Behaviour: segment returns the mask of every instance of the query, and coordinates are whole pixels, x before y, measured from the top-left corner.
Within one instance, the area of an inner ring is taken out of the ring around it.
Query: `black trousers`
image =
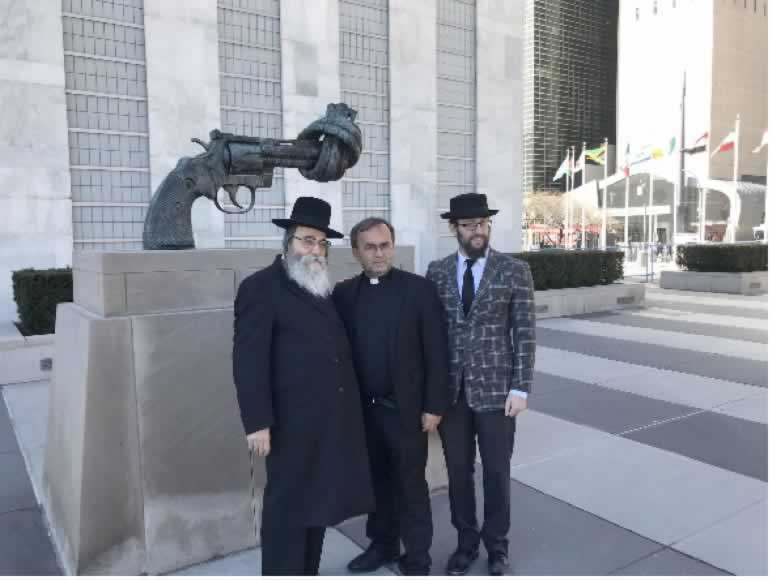
[[[325,527],[305,527],[285,523],[281,513],[267,513],[264,510],[261,528],[262,568],[262,576],[318,576],[325,531]]]
[[[513,451],[515,430],[515,418],[505,416],[503,409],[489,412],[475,412],[467,404],[463,387],[458,402],[447,411],[440,424],[439,429],[449,477],[449,495],[452,523],[458,534],[458,548],[469,551],[476,550],[481,538],[489,554],[497,553],[508,555],[508,534],[510,526],[510,463]],[[484,520],[482,530],[478,526],[476,507],[474,475],[476,454],[475,442],[479,448],[483,470]]]
[[[416,425],[415,439],[404,443],[401,438],[399,410],[366,402],[364,415],[367,445],[376,503],[376,511],[368,515],[366,533],[373,543],[398,551],[400,537],[405,548],[404,564],[408,569],[428,573],[431,563],[429,552],[432,540],[433,529],[428,487],[425,476],[428,448],[427,435],[421,431],[421,425]],[[402,448],[403,443],[410,448]]]

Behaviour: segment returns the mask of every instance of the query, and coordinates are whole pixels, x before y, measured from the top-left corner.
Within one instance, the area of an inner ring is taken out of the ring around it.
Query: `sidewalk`
[[[535,386],[528,411],[519,418],[512,469],[510,549],[513,575],[767,575],[767,370],[767,298],[669,291],[647,284],[647,308],[584,316],[538,321]],[[5,386],[2,393],[12,420],[0,403],[0,574],[56,574],[56,563],[21,455],[25,457],[36,488],[40,484],[47,405],[47,382]],[[363,517],[328,531],[322,563],[322,574],[346,574],[345,564],[366,544]],[[455,532],[451,526],[447,494],[432,497],[435,532],[432,550],[434,574],[442,574],[447,557],[455,547]],[[259,572],[260,550],[251,550],[179,571],[178,575],[252,575]],[[487,575],[485,551],[469,573]]]

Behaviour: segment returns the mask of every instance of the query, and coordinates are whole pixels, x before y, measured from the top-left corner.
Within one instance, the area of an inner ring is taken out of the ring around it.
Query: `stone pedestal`
[[[269,264],[277,252],[265,249],[90,253],[76,255],[74,266],[74,302],[58,308],[43,485],[46,511],[67,572],[73,574],[160,574],[255,545],[265,471],[263,461],[253,461],[257,523],[254,519],[249,456],[238,412],[231,366],[234,297],[240,281],[252,272]],[[332,248],[331,269],[336,281],[360,272],[348,248]],[[445,485],[444,467],[436,438],[429,470],[433,488]],[[397,264],[407,270],[413,270],[413,248],[398,248]]]

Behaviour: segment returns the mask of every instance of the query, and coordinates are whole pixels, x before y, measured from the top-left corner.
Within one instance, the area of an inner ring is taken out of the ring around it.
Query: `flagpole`
[[[566,148],[566,157],[565,159],[567,164],[565,177],[566,181],[566,191],[564,203],[564,211],[565,215],[564,226],[564,245],[565,249],[569,249],[568,235],[569,227],[568,229],[569,219],[569,205],[570,177],[571,173],[570,162],[570,148]]]
[[[740,147],[741,143],[740,136],[740,132],[741,124],[740,115],[738,112],[735,123],[735,134],[733,175],[735,191],[735,198],[729,206],[736,211],[730,211],[729,216],[731,223],[727,223],[727,232],[729,236],[728,242],[735,242],[737,214],[735,205],[739,199],[739,169]]]
[[[674,190],[672,214],[672,231],[671,244],[674,257],[676,254],[676,238],[677,232],[678,210],[680,207],[684,189],[685,139],[685,111],[686,89],[686,71],[684,68],[680,112],[680,142],[678,148],[677,171],[677,178],[674,184]]]
[[[569,205],[568,218],[571,225],[571,247],[575,246],[574,245],[574,168],[575,158],[574,153],[575,153],[573,144],[571,147],[571,165],[569,169],[569,173],[571,174],[571,193],[568,199]]]
[[[601,249],[605,250],[607,241],[607,195],[608,161],[609,154],[608,147],[608,138],[606,137],[604,141],[604,181],[602,203],[602,218],[600,242]]]
[[[624,227],[624,245],[627,247],[629,243],[629,204],[630,182],[630,176],[629,159],[626,158],[625,162],[626,166],[625,189],[625,204]]]
[[[649,161],[649,204],[651,212],[648,219],[647,228],[647,236],[649,239],[649,243],[653,243],[653,230],[654,226],[653,222],[653,218],[654,180],[654,174],[652,168],[653,159]]]
[[[585,231],[586,227],[585,220],[585,204],[581,202],[580,212],[581,218],[581,249],[586,249],[586,242]],[[583,142],[581,155],[582,159],[582,186],[586,185],[586,142]]]

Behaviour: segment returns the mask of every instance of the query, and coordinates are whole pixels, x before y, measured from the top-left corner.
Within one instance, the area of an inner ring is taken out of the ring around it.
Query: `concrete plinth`
[[[736,273],[678,271],[665,271],[660,274],[660,287],[666,289],[687,290],[691,291],[753,295],[766,294],[768,290],[768,271],[760,271]]]
[[[160,574],[253,546],[256,542],[249,456],[239,416],[232,376],[233,299],[241,279],[272,262],[275,250],[193,250],[178,252],[119,252],[76,255],[73,271],[75,304],[61,304],[58,308],[43,485],[44,506],[68,574]],[[348,248],[333,248],[330,259],[333,278],[339,280],[360,272]],[[433,458],[428,470],[434,488],[446,485],[438,442],[433,440]],[[263,460],[253,462],[258,525],[265,469]],[[398,248],[397,265],[413,271],[413,248]]]

